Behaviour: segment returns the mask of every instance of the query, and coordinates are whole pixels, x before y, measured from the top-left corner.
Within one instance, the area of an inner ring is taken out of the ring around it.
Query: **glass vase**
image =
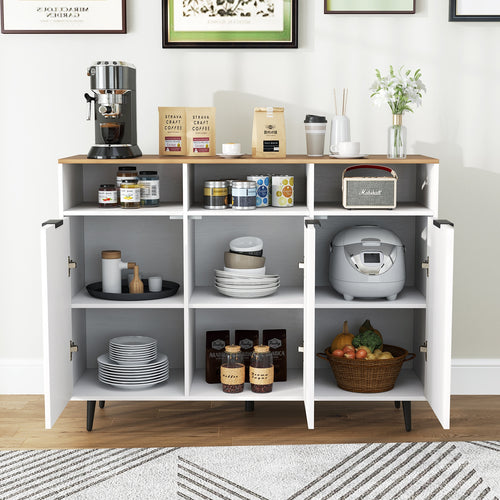
[[[388,140],[388,152],[387,157],[393,159],[401,159],[406,158],[407,140],[407,132],[406,127],[402,125],[402,115],[393,115],[393,125],[389,127]]]

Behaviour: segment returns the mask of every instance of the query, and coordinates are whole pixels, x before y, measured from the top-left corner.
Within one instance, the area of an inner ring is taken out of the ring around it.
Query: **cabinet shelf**
[[[424,295],[414,287],[406,287],[398,295],[397,299],[393,301],[389,301],[385,299],[356,299],[351,301],[347,301],[338,293],[328,286],[316,288],[316,308],[319,309],[426,309],[426,301]]]
[[[394,388],[390,391],[375,393],[357,393],[343,390],[338,387],[335,378],[331,369],[320,368],[315,371],[315,401],[418,401],[425,401],[424,388],[422,383],[413,370],[409,369],[402,369],[396,381]]]
[[[94,401],[102,400],[107,401],[122,401],[137,400],[141,401],[164,400],[180,400],[185,399],[184,388],[183,370],[178,369],[174,370],[170,369],[169,376],[169,380],[163,383],[159,384],[147,389],[135,390],[123,389],[104,384],[98,381],[97,376],[97,369],[87,369],[74,385],[72,400],[83,401],[93,400]]]
[[[252,392],[249,383],[245,383],[245,387],[243,393],[233,394],[227,394],[222,391],[220,384],[207,384],[205,381],[205,370],[196,370],[194,376],[188,399],[192,400],[227,401],[295,401],[301,401],[304,399],[303,382],[303,375],[301,370],[288,370],[287,372],[287,381],[274,383],[272,392],[264,394],[260,394]]]
[[[175,296],[151,300],[129,301],[106,300],[97,298],[90,296],[86,289],[82,288],[78,293],[73,296],[71,304],[72,309],[158,309],[183,308],[183,291],[181,287]]]
[[[407,202],[398,202],[396,208],[392,209],[345,209],[340,202],[338,203],[316,203],[314,210],[314,215],[319,217],[324,216],[372,216],[376,217],[399,216],[421,216],[428,217],[436,215],[430,208],[415,203]]]
[[[243,308],[272,309],[302,309],[304,305],[303,292],[301,287],[290,287],[282,286],[272,295],[266,297],[249,299],[228,297],[221,294],[214,287],[209,286],[205,287],[196,287],[189,301],[189,308],[210,309],[238,309]]]
[[[86,202],[63,211],[63,216],[117,216],[121,217],[126,216],[169,216],[182,217],[183,213],[183,208],[181,203],[160,203],[160,207],[142,207],[138,209],[107,208],[101,208],[96,204],[98,203]]]

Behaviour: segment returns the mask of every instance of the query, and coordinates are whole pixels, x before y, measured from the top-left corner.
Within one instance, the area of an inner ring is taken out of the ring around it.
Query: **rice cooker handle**
[[[368,165],[357,165],[346,168],[343,173],[343,176],[349,171],[357,169],[370,169],[370,168],[382,170],[389,172],[393,177],[397,179],[397,175],[395,171],[388,167],[377,165],[370,165],[366,164]]]

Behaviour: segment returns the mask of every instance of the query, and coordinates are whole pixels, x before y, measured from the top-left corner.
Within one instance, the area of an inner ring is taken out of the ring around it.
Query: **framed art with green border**
[[[415,0],[325,0],[324,7],[325,14],[415,14]]]
[[[163,48],[298,48],[298,0],[162,0],[162,40]]]

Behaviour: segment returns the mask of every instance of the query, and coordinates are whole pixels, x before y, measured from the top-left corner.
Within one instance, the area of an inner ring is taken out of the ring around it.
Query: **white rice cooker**
[[[341,231],[333,239],[330,245],[330,260],[329,279],[332,286],[336,291],[343,295],[345,300],[352,300],[356,298],[387,298],[387,300],[395,300],[405,284],[405,251],[402,243],[398,236],[391,231],[377,226],[355,226]]]

